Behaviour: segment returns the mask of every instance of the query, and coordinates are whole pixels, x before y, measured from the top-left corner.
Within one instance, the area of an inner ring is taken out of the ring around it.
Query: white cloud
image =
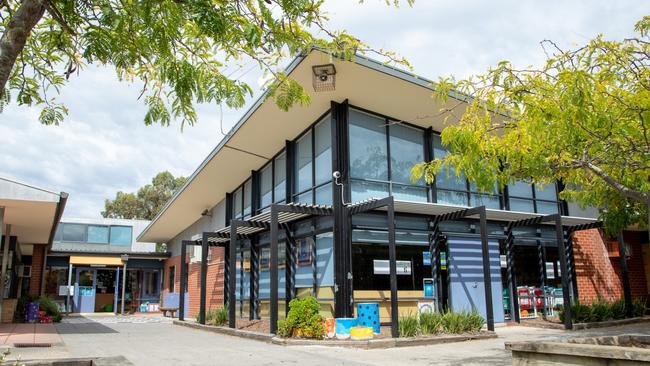
[[[222,137],[219,106],[198,106],[199,122],[193,127],[185,126],[182,134],[178,123],[168,127],[143,125],[145,109],[138,99],[141,84],[120,83],[111,69],[100,67],[90,67],[74,77],[64,89],[61,99],[70,109],[70,115],[61,126],[43,126],[38,123],[38,109],[10,107],[0,116],[0,176],[8,176],[50,189],[66,191],[71,194],[66,214],[70,216],[99,216],[104,199],[111,197],[119,190],[132,191],[145,184],[159,171],[168,170],[177,175],[190,175]],[[400,53],[413,64],[415,73],[431,79],[452,74],[462,77],[481,72],[505,58],[521,66],[540,63],[544,56],[538,42],[551,38],[563,47],[574,47],[602,32],[606,37],[619,39],[632,34],[634,22],[650,12],[650,3],[634,1],[477,1],[457,1],[417,0],[413,8],[403,5],[398,9],[387,7],[383,0],[367,0],[362,4],[349,0],[328,0],[325,7],[330,11],[332,27],[345,29],[377,48],[386,48]],[[263,75],[249,63],[239,62],[228,69],[255,87]],[[223,109],[224,130],[231,128],[243,112]]]

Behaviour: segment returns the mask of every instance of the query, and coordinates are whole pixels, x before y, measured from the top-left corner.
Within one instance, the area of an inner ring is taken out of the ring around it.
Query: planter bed
[[[408,338],[391,338],[383,336],[370,340],[354,341],[356,340],[322,339],[282,338],[268,333],[264,333],[242,329],[234,329],[223,326],[204,325],[189,321],[182,321],[174,320],[173,324],[206,331],[260,341],[266,342],[278,345],[295,346],[320,346],[343,347],[365,349],[402,347],[429,345],[485,339],[496,338],[497,336],[495,332],[482,331],[477,333],[453,335],[443,334],[436,336],[424,336]]]
[[[618,326],[632,324],[650,322],[650,317],[639,317],[631,318],[616,320],[612,320],[600,322],[586,323],[579,323],[573,324],[573,330],[580,330],[596,328],[600,328]]]
[[[383,338],[367,340],[354,340],[324,339],[320,340],[312,339],[288,338],[272,337],[272,343],[275,344],[289,346],[320,346],[339,347],[363,349],[376,349],[400,347],[406,347],[430,345],[459,342],[474,340],[488,339],[497,337],[496,333],[485,331],[471,334],[463,334],[453,335],[443,334],[436,336],[426,336],[403,338]]]

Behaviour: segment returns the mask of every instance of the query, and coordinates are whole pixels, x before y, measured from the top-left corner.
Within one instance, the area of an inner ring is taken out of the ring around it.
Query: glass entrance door
[[[76,276],[74,302],[74,311],[81,313],[91,313],[95,311],[95,303],[96,291],[95,287],[97,274],[95,269],[90,269],[78,268],[76,272]]]

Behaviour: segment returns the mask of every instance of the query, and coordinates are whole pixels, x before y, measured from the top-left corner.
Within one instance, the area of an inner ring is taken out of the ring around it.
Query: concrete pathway
[[[576,332],[525,327],[513,327],[497,328],[499,338],[485,340],[427,346],[378,350],[360,350],[317,346],[301,347],[285,347],[177,326],[165,321],[144,323],[98,322],[96,318],[89,318],[84,322],[66,322],[56,325],[64,341],[63,345],[47,348],[15,348],[10,358],[19,357],[24,360],[42,358],[122,356],[137,365],[274,365],[279,364],[334,365],[453,365],[506,365],[511,363],[510,354],[504,350],[504,342],[593,335],[632,333],[650,334],[650,328],[647,323],[622,327]]]
[[[45,345],[49,344],[56,345],[61,344],[62,340],[53,324],[0,324],[0,345],[12,347],[19,345],[27,346],[32,345]]]

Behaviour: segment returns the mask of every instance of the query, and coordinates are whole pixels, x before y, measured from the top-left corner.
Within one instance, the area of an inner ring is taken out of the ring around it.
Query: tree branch
[[[643,202],[650,205],[650,194],[634,190],[626,186],[615,179],[606,173],[599,167],[588,161],[582,159],[581,165],[595,174],[602,179],[609,185],[627,197]]]

